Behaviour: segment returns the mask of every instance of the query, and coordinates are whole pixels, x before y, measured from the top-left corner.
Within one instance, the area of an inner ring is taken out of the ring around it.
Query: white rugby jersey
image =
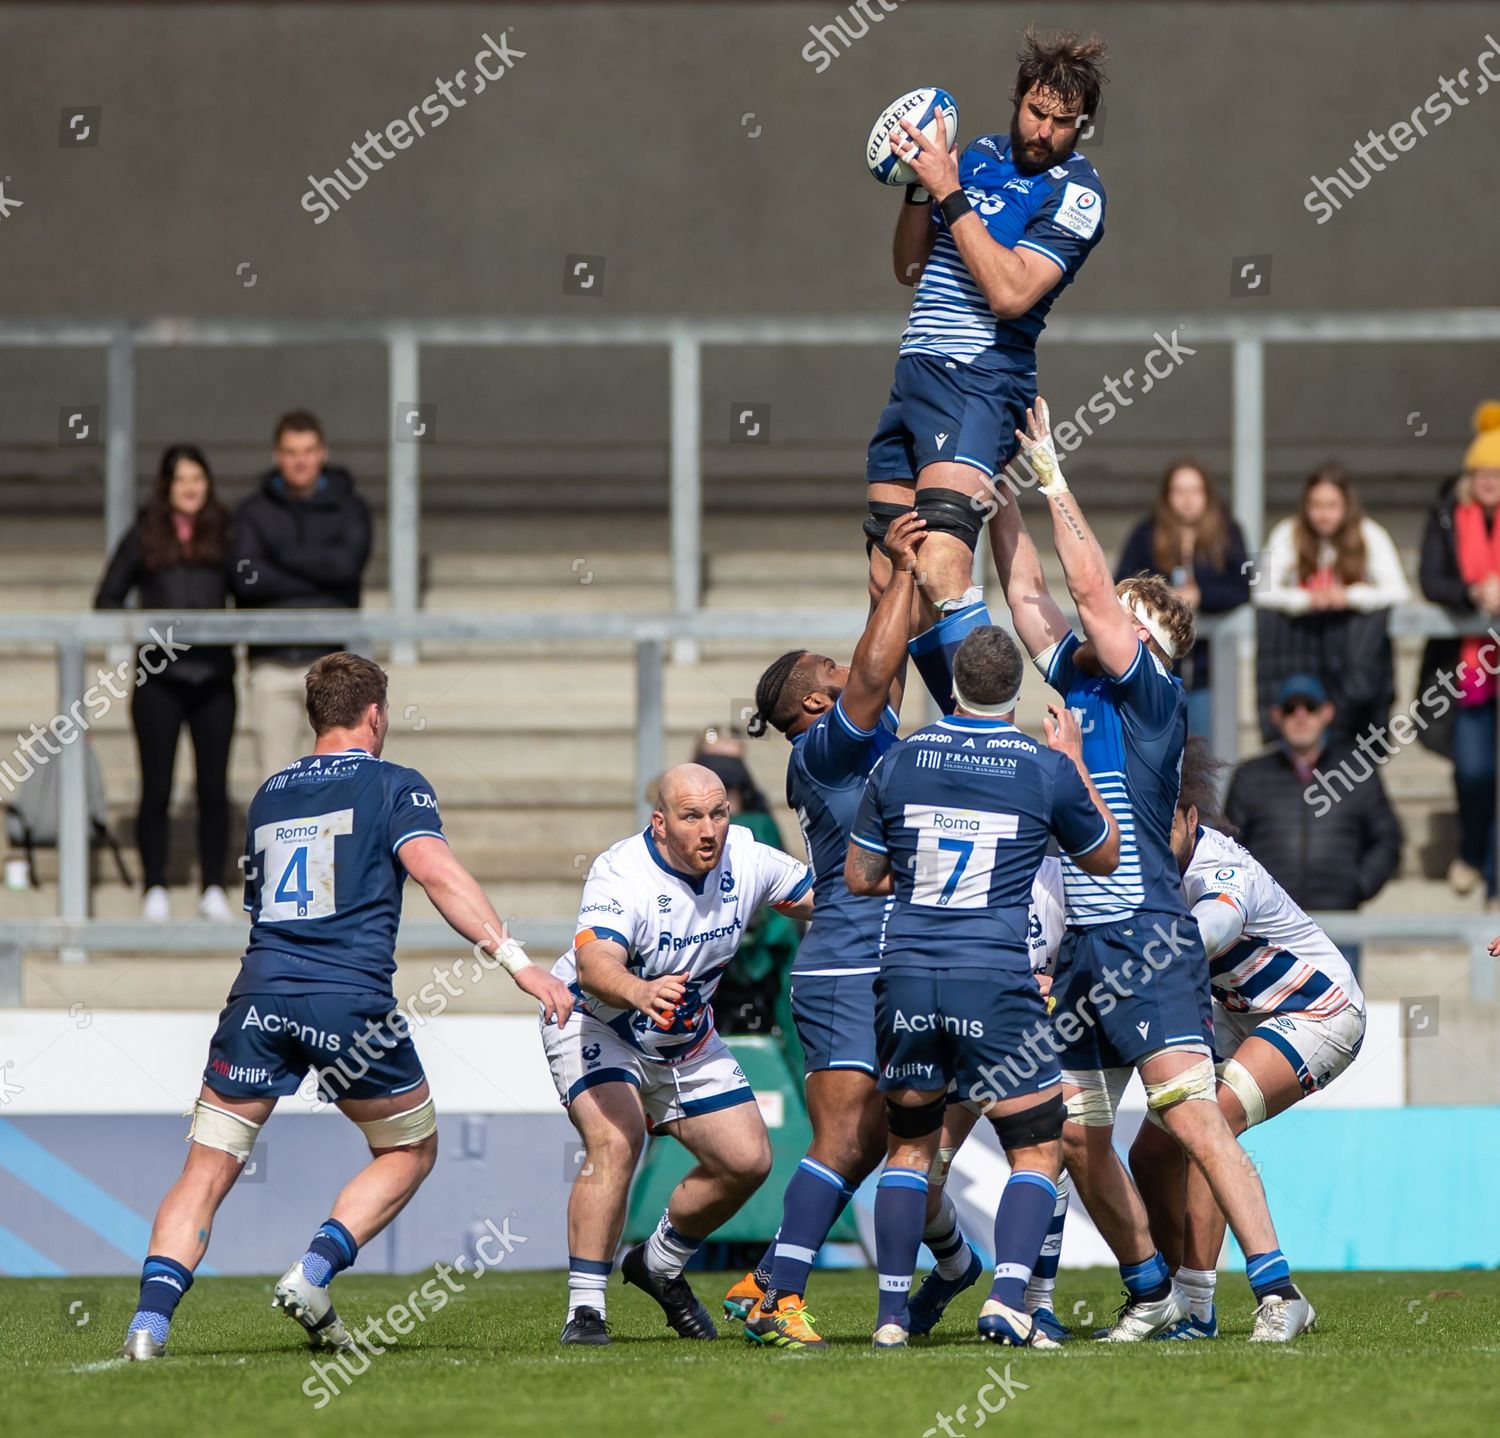
[[[583,1009],[612,1028],[648,1058],[675,1063],[691,1056],[713,1032],[711,1001],[723,971],[735,954],[757,907],[797,901],[813,886],[808,866],[777,849],[757,842],[746,827],[730,824],[719,864],[702,877],[684,875],[671,866],[648,829],[613,845],[596,859],[583,888],[574,946],[554,964],[553,975],[573,988]],[[645,980],[685,972],[686,988],[669,1024],[664,1026],[640,1011],[615,1008],[578,987],[576,954],[579,946],[596,939],[612,940],[626,949],[628,971]]]
[[[1230,937],[1208,956],[1213,995],[1233,1012],[1293,1013],[1326,1019],[1351,1003],[1362,1006],[1365,1000],[1354,974],[1339,949],[1241,844],[1211,828],[1199,827],[1194,854],[1182,881],[1184,898],[1207,928],[1222,934],[1223,927],[1212,910],[1199,914],[1204,907],[1223,902],[1235,911]]]
[[[1065,925],[1064,881],[1061,861],[1056,855],[1044,858],[1033,881],[1028,937],[1030,962],[1033,973],[1051,973],[1054,968]]]

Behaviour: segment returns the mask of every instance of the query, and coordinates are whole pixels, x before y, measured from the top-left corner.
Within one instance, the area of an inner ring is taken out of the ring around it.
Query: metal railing
[[[0,647],[43,644],[55,649],[58,679],[56,715],[83,712],[88,650],[149,642],[153,631],[188,644],[343,643],[363,652],[418,644],[617,640],[632,647],[636,677],[634,775],[638,822],[645,822],[645,788],[664,769],[664,662],[672,641],[748,640],[852,643],[866,621],[865,609],[744,612],[705,610],[695,614],[615,612],[535,615],[423,612],[405,615],[367,611],[87,612],[0,615]],[[161,926],[89,920],[89,831],[85,753],[77,737],[61,745],[59,781],[59,917],[48,921],[0,921],[0,954],[33,942],[72,954],[93,947],[161,949]],[[1248,608],[1203,622],[1200,631],[1213,650],[1213,748],[1221,756],[1237,755],[1241,707],[1241,668],[1253,639],[1253,613]],[[1481,952],[1480,935],[1490,924],[1482,916],[1442,918],[1340,915],[1330,918],[1330,933],[1354,941],[1408,934],[1461,939],[1471,949],[1471,991],[1476,998],[1494,997],[1494,962]],[[1430,604],[1409,604],[1391,612],[1392,635],[1451,637],[1480,629],[1479,619],[1459,620]],[[189,924],[175,927],[188,936],[179,946],[192,949],[200,936],[213,948],[244,929],[235,925]],[[437,945],[447,931],[434,923],[403,925],[403,942]],[[547,932],[567,926],[568,916],[549,916],[540,922]]]
[[[684,616],[700,609],[702,565],[702,351],[707,347],[895,345],[903,322],[895,315],[874,317],[728,317],[720,319],[605,318],[600,320],[491,318],[464,320],[256,321],[159,318],[134,322],[47,320],[0,322],[0,347],[98,348],[105,350],[105,540],[111,548],[130,523],[136,508],[136,353],[144,347],[248,348],[318,345],[375,345],[386,349],[388,381],[388,551],[390,608],[404,619],[420,608],[420,445],[414,442],[403,408],[420,400],[422,347],[662,347],[668,354],[670,531],[673,609]],[[1229,345],[1232,351],[1232,507],[1251,551],[1259,547],[1264,525],[1266,429],[1264,351],[1276,345],[1500,341],[1500,308],[1292,314],[1271,312],[1148,317],[1064,315],[1048,323],[1046,344],[1154,344],[1156,334],[1177,331],[1193,346]],[[684,633],[676,639],[676,658],[691,659],[693,639]]]

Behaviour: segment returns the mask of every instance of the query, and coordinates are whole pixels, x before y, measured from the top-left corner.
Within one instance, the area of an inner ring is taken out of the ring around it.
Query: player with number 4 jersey
[[[247,826],[245,904],[252,917],[250,943],[210,1047],[183,1173],[158,1210],[122,1357],[142,1361],[164,1356],[172,1316],[205,1253],[214,1216],[240,1174],[278,1098],[297,1091],[311,1070],[320,1099],[335,1104],[360,1128],[371,1151],[371,1162],[344,1188],[306,1250],[274,1287],[273,1305],[304,1327],[312,1345],[351,1350],[356,1343],[330,1304],[328,1285],[408,1202],[434,1164],[438,1128],[427,1082],[391,987],[405,877],[418,880],[444,918],[475,947],[474,971],[503,966],[553,1023],[566,1023],[574,1001],[566,986],[530,963],[444,839],[436,796],[421,774],[381,760],[388,727],[387,675],[368,659],[337,652],[317,660],[307,676],[307,710],[316,738],[314,751],[272,776],[251,801]]]

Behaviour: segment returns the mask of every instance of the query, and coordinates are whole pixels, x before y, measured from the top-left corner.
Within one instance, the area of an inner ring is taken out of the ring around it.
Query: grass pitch
[[[609,1297],[612,1348],[560,1349],[565,1289],[561,1274],[498,1271],[453,1298],[318,1410],[302,1385],[316,1379],[299,1329],[269,1307],[272,1279],[200,1279],[179,1311],[167,1360],[134,1366],[114,1359],[138,1290],[133,1278],[0,1281],[0,1431],[56,1438],[70,1434],[237,1435],[310,1432],[393,1435],[530,1434],[691,1438],[731,1430],[793,1435],[964,1438],[987,1425],[1009,1434],[1068,1438],[1182,1435],[1455,1435],[1493,1433],[1500,1380],[1500,1273],[1306,1275],[1304,1286],[1319,1312],[1319,1331],[1284,1349],[1247,1345],[1252,1303],[1241,1276],[1222,1278],[1219,1341],[1112,1347],[1081,1340],[1054,1354],[999,1349],[976,1339],[977,1289],[959,1298],[934,1336],[903,1352],[876,1355],[868,1349],[876,1296],[869,1272],[817,1273],[810,1305],[833,1344],[824,1354],[786,1354],[757,1348],[726,1320],[715,1343],[679,1341],[647,1298],[613,1280]],[[1097,1270],[1064,1273],[1059,1311],[1083,1331],[1108,1318],[1119,1299],[1117,1274]],[[384,1313],[423,1281],[350,1274],[334,1286],[338,1307],[348,1322]],[[713,1310],[734,1275],[694,1275],[693,1285]]]

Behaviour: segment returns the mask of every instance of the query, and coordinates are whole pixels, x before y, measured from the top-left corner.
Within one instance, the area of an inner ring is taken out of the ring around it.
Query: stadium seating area
[[[442,797],[446,830],[505,913],[532,920],[570,921],[583,872],[596,852],[628,830],[633,818],[633,669],[631,652],[603,641],[567,645],[433,646],[416,665],[392,665],[390,756],[425,771]],[[526,509],[512,502],[522,487],[502,484],[476,506],[473,480],[450,486],[437,479],[426,484],[422,533],[424,606],[444,610],[555,612],[667,609],[671,594],[660,487],[601,481],[568,490],[582,511]],[[704,530],[707,607],[744,610],[858,605],[865,569],[845,486],[835,480],[774,484],[710,479]],[[85,609],[103,563],[97,477],[4,485],[2,506],[27,523],[0,526],[0,601],[9,612]],[[1418,913],[1482,907],[1481,897],[1456,900],[1440,877],[1452,852],[1452,779],[1447,765],[1413,745],[1383,775],[1407,833],[1402,869],[1375,902],[1375,911]],[[27,960],[26,1000],[55,1002],[59,994],[187,1007],[216,1005],[233,971],[234,958],[94,956],[86,974],[38,954]],[[666,757],[686,757],[704,726],[725,723],[747,701],[764,660],[799,639],[789,632],[783,642],[710,644],[696,666],[668,666]],[[137,760],[126,706],[120,703],[93,730],[116,832],[130,861]],[[51,713],[54,673],[50,650],[0,656],[10,677],[0,701],[0,731],[11,732]],[[1153,481],[1083,478],[1106,550],[1113,556],[1130,524],[1147,510]],[[1361,483],[1371,510],[1396,536],[1410,577],[1427,494],[1406,483]],[[187,886],[192,816],[192,771],[185,734],[174,786],[173,913],[190,916],[195,892]],[[796,848],[796,823],[781,803],[785,747],[775,739],[749,745],[749,763],[774,805],[786,841]],[[101,853],[95,860],[94,914],[134,919],[140,904]],[[5,895],[9,914],[42,917],[56,912],[55,854],[40,855],[38,891]],[[384,608],[383,483],[367,473],[360,486],[377,514],[377,549],[367,572],[366,605]],[[257,784],[243,705],[230,778],[237,817]],[[1240,756],[1259,747],[1250,710],[1253,684],[1247,667],[1241,684]],[[1419,644],[1398,645],[1398,704],[1412,697]],[[1421,955],[1392,953],[1392,975],[1433,976],[1431,948]],[[1030,682],[1022,696],[1022,723],[1038,721],[1044,689]],[[1271,488],[1271,518],[1290,507],[1296,483]],[[407,913],[426,917],[425,897],[410,885]],[[479,1003],[513,1003],[519,996],[498,989]],[[231,502],[244,490],[231,476],[224,488]],[[777,510],[796,509],[794,522],[774,521]]]

